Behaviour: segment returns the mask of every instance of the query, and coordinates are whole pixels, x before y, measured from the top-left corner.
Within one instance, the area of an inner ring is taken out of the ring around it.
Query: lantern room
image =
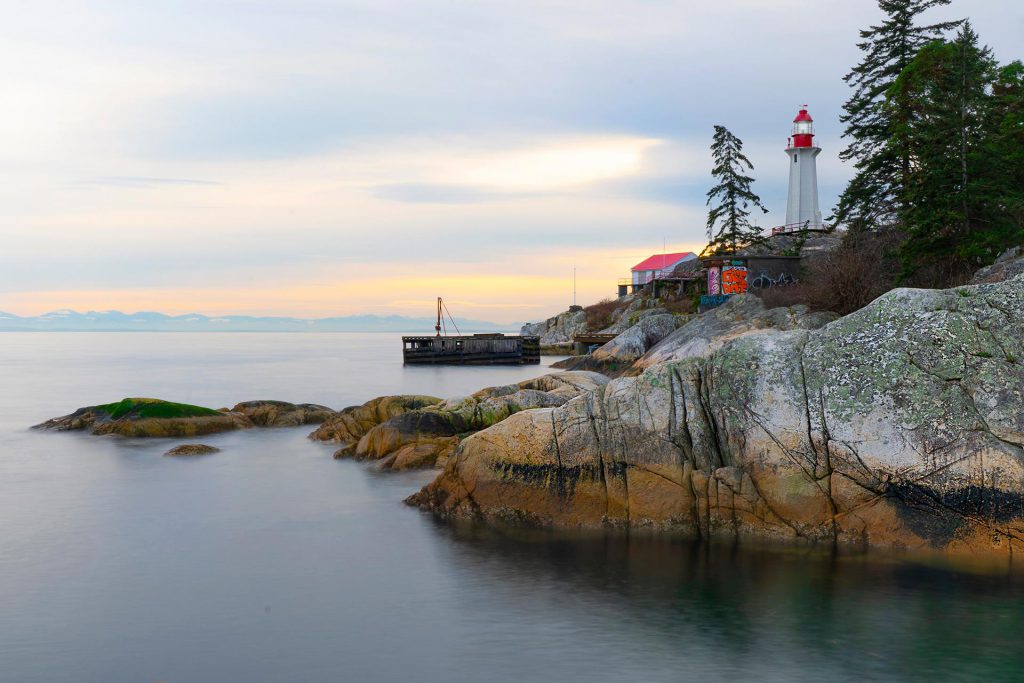
[[[792,147],[809,147],[813,146],[812,140],[814,135],[813,120],[805,106],[800,110],[793,122],[793,132]]]

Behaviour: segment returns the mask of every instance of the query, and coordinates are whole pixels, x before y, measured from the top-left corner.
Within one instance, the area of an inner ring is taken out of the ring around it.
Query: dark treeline
[[[852,247],[881,239],[892,247],[887,254],[895,263],[898,283],[926,286],[948,286],[960,283],[1006,248],[1024,242],[1024,66],[1019,60],[1001,66],[967,21],[926,24],[920,16],[935,5],[947,5],[951,0],[880,0],[884,21],[861,32],[863,58],[844,79],[854,88],[841,117],[849,143],[840,158],[853,162],[856,172],[840,199],[832,220],[847,229],[847,241]]]

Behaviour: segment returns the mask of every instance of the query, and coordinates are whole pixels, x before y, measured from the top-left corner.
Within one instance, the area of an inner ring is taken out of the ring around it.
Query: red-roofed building
[[[677,252],[679,253],[656,254],[649,257],[631,268],[633,286],[643,285],[657,278],[663,278],[669,276],[678,264],[697,258],[693,252]]]

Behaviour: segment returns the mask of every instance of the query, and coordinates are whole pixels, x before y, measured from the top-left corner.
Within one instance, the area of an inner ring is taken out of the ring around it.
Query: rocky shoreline
[[[815,546],[936,551],[947,554],[1008,555],[1024,546],[1024,275],[947,290],[896,289],[843,319],[797,307],[767,310],[753,295],[739,295],[720,308],[650,334],[652,316],[645,316],[604,351],[624,366],[614,379],[590,370],[570,370],[449,400],[426,396],[386,396],[338,411],[319,405],[256,400],[218,411],[139,398],[83,409],[38,427],[128,436],[181,437],[237,429],[318,424],[310,439],[339,445],[335,456],[371,461],[383,469],[442,468],[437,478],[407,501],[442,518],[552,529],[643,531],[691,538],[749,543],[777,540]]]

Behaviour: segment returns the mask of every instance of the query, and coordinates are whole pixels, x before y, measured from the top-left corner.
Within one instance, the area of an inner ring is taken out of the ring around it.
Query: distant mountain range
[[[400,316],[356,315],[311,319],[231,315],[214,317],[198,314],[190,314],[173,316],[155,312],[124,313],[117,311],[91,311],[84,313],[68,310],[59,310],[37,316],[27,318],[0,311],[0,331],[152,331],[185,332],[395,332],[434,334],[435,319],[428,317],[419,318]],[[491,322],[454,318],[459,330],[464,333],[494,332],[519,330],[520,324],[496,324]],[[449,332],[454,332],[449,321]]]

